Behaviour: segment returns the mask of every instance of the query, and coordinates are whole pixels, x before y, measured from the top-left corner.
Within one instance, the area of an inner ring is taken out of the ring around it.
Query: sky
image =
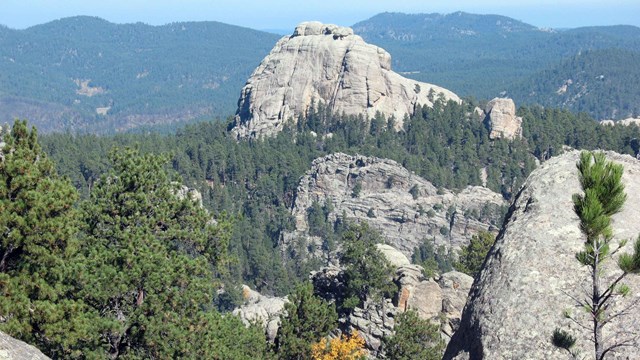
[[[481,14],[497,14],[511,17],[538,27],[553,28],[570,28],[583,26],[624,24],[640,26],[640,0],[420,0],[242,0],[173,0],[0,0],[0,23],[14,29],[21,29],[65,17],[80,15],[97,16],[115,23],[127,23],[140,22],[155,25],[184,21],[217,21],[257,29],[293,29],[299,22],[314,20],[346,26],[350,26],[381,12],[430,13],[450,13],[458,11]]]

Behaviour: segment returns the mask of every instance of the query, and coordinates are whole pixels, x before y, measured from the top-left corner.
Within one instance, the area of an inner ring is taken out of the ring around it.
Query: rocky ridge
[[[471,277],[465,274],[453,271],[431,277],[424,277],[422,266],[410,264],[408,259],[399,251],[387,245],[378,246],[395,269],[394,280],[399,287],[399,291],[394,297],[377,301],[367,301],[362,308],[357,308],[348,316],[339,319],[340,329],[350,331],[357,330],[364,340],[367,348],[373,357],[382,354],[381,344],[384,337],[393,335],[396,315],[410,309],[415,310],[421,318],[440,324],[442,338],[447,342],[460,324],[460,319],[465,302],[473,281]],[[287,299],[262,295],[243,285],[244,304],[234,310],[233,314],[239,316],[247,326],[254,321],[261,323],[269,340],[274,342]],[[343,282],[342,269],[335,266],[327,266],[309,275],[316,294],[328,301],[335,301],[337,296],[342,293]],[[339,332],[332,335],[339,336]]]
[[[575,258],[575,254],[583,248],[583,238],[579,228],[579,220],[573,211],[572,194],[581,192],[576,166],[579,156],[579,151],[572,151],[548,161],[532,173],[514,200],[507,219],[472,289],[462,317],[460,328],[449,344],[444,359],[557,359],[568,358],[567,354],[552,345],[550,339],[555,328],[568,329],[577,339],[576,350],[583,355],[593,353],[593,346],[589,339],[589,333],[562,316],[565,310],[571,310],[575,314],[582,314],[571,297],[583,297],[582,286],[588,286],[588,273]],[[613,216],[614,242],[624,239],[635,240],[640,232],[640,184],[637,180],[640,175],[640,162],[629,156],[607,152],[607,158],[625,166],[623,180],[628,198],[621,212]],[[618,337],[631,335],[640,325],[640,312],[635,308],[630,314],[616,319],[605,327],[605,337]],[[640,276],[630,275],[625,281],[632,290],[625,301],[616,304],[613,310],[619,310],[621,306],[640,299]],[[637,342],[634,346],[621,348],[611,359],[636,359],[640,353],[640,348]],[[610,261],[604,273],[608,279],[619,274],[614,261]],[[622,250],[630,253],[633,245],[631,240]],[[583,320],[589,326],[585,313]]]
[[[399,250],[409,258],[424,239],[434,240],[436,246],[443,245],[452,250],[467,244],[471,236],[482,230],[497,230],[501,224],[501,207],[507,206],[502,196],[486,188],[477,186],[467,187],[457,194],[445,189],[438,189],[429,182],[404,168],[395,161],[366,156],[338,153],[315,159],[311,168],[301,179],[292,211],[296,224],[296,230],[283,236],[282,244],[283,249],[297,243],[298,239],[304,238],[307,245],[312,248],[311,255],[322,256],[322,238],[310,235],[310,226],[308,220],[309,210],[315,202],[326,207],[330,203],[332,209],[328,216],[331,224],[344,214],[348,220],[366,221],[374,228],[380,231],[386,243]],[[357,197],[353,192],[359,187]]]
[[[388,117],[395,116],[397,129],[401,128],[404,116],[413,114],[417,104],[429,106],[441,95],[446,100],[460,101],[459,97],[451,91],[434,85],[405,78],[391,70],[391,55],[383,49],[367,43],[350,28],[316,22],[305,22],[298,25],[292,35],[283,37],[255,70],[242,89],[235,118],[233,132],[239,138],[257,138],[277,134],[289,119],[296,121],[298,116],[306,114],[312,105],[323,104],[336,114],[361,115],[368,119],[373,118],[378,111]]]

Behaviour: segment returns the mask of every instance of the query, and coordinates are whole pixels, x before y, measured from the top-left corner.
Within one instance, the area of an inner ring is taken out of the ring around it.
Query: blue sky
[[[541,27],[562,28],[595,25],[627,24],[640,26],[640,0],[634,0],[460,0],[342,0],[277,0],[273,1],[261,0],[184,0],[178,1],[156,0],[0,0],[0,23],[13,28],[23,28],[64,17],[79,15],[93,15],[118,23],[142,22],[157,25],[180,21],[206,21],[211,20],[258,29],[292,29],[299,21],[316,20],[348,26],[384,11],[415,13],[449,13],[457,11],[485,14],[498,14],[508,16]]]

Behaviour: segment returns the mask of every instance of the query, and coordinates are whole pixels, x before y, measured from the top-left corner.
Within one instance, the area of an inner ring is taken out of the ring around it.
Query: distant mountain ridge
[[[96,132],[107,132],[147,125],[167,124],[187,121],[200,117],[228,116],[233,114],[239,90],[253,69],[280,36],[216,22],[196,22],[174,23],[162,26],[151,26],[140,23],[132,24],[114,24],[100,18],[81,16],[63,19],[21,30],[0,27],[0,111],[9,122],[14,117],[27,117],[43,131],[53,131],[66,129]]]
[[[451,14],[417,14],[383,13],[354,25],[354,31],[367,41],[387,49],[393,56],[394,70],[421,81],[426,80],[449,89],[461,95],[487,99],[503,94],[509,94],[522,85],[523,80],[556,66],[582,52],[593,50],[621,49],[627,51],[640,52],[640,28],[632,26],[605,26],[587,27],[565,30],[542,29],[507,17],[496,15],[480,15],[459,12]],[[603,112],[602,108],[595,111],[582,108],[570,108],[579,111],[589,111],[594,117]],[[530,102],[535,99],[513,97],[519,103]],[[560,84],[566,79],[553,79]],[[610,104],[605,104],[604,108],[611,108]],[[551,106],[556,103],[542,103]],[[630,62],[629,67],[635,66]]]
[[[104,133],[141,128],[174,128],[179,124],[214,117],[226,117],[234,114],[241,89],[252,72],[279,39],[278,35],[215,22],[190,22],[153,26],[142,24],[114,24],[100,18],[81,16],[63,19],[21,30],[0,27],[0,123],[10,122],[16,117],[27,118],[42,131],[72,131]],[[442,86],[464,96],[487,99],[503,95],[513,97],[517,104],[540,103],[545,106],[563,107],[575,111],[586,111],[597,118],[624,118],[640,107],[637,82],[624,80],[636,77],[637,69],[633,54],[640,53],[640,28],[632,26],[587,27],[567,30],[542,29],[507,17],[496,15],[478,15],[459,12],[450,15],[383,13],[354,25],[354,31],[369,43],[382,47],[391,54],[393,70],[409,78]],[[608,55],[617,61],[616,72],[607,76],[615,86],[613,98],[603,86],[590,86],[591,92],[575,101],[553,95],[580,67],[596,69]],[[570,60],[579,55],[598,50],[600,55],[583,56],[579,62]]]

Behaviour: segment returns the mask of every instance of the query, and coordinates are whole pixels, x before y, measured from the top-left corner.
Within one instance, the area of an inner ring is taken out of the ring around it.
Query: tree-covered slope
[[[640,53],[615,49],[608,49],[583,52],[549,69],[539,72],[523,81],[512,89],[509,95],[529,103],[533,102],[548,106],[576,111],[585,111],[600,119],[621,119],[640,115],[640,66]]]
[[[587,50],[620,49],[640,52],[640,28],[628,26],[587,27],[563,31],[540,29],[510,18],[496,15],[480,15],[458,12],[451,14],[414,14],[384,13],[354,25],[354,31],[370,42],[384,48],[392,54],[394,69],[410,77],[444,86],[461,95],[468,95],[480,98],[491,98],[505,91],[509,93],[524,80],[540,72],[554,67],[561,62]],[[589,111],[594,117],[604,111],[599,104],[596,110],[575,106],[572,110]],[[621,91],[631,91],[635,84],[628,82]],[[519,104],[532,99],[525,97],[514,97]],[[625,69],[632,72],[636,63],[628,63]]]
[[[144,125],[166,124],[200,117],[227,116],[234,112],[239,90],[255,67],[278,39],[276,35],[215,22],[174,23],[162,26],[151,26],[140,23],[117,25],[98,18],[86,17],[74,17],[55,21],[23,30],[0,28],[0,110],[6,120],[16,117],[28,118],[43,131],[59,130],[67,128],[84,131],[114,131]]]

